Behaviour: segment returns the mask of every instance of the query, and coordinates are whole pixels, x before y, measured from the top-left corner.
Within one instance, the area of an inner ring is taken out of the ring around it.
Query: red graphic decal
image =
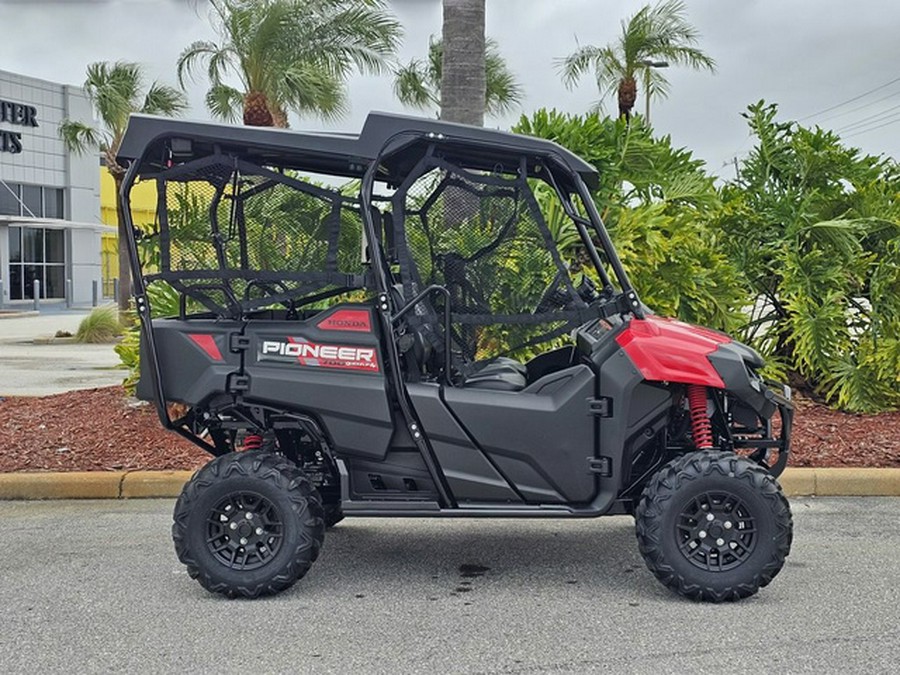
[[[270,360],[296,362],[305,366],[357,370],[372,372],[380,372],[375,348],[351,345],[338,345],[314,343],[302,338],[287,337],[287,342],[276,340],[265,340],[261,343],[259,360]]]
[[[213,335],[209,334],[188,334],[188,337],[208,355],[212,360],[221,362],[224,361],[223,357]]]
[[[728,336],[713,330],[699,327],[675,320],[650,315],[645,320],[633,319],[615,339],[647,380],[697,384],[720,388],[724,387],[723,381],[707,357],[721,345],[732,341]]]
[[[337,311],[320,321],[316,325],[320,330],[362,332],[371,332],[371,328],[370,315],[368,310],[351,309],[345,309]]]

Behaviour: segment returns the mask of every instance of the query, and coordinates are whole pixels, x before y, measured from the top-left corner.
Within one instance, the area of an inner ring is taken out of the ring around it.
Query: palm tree
[[[425,60],[413,59],[406,65],[395,71],[394,94],[403,104],[420,109],[431,109],[440,108],[441,100],[441,86],[443,67],[443,43],[441,39],[436,39],[432,36],[429,42],[428,56]],[[508,112],[522,102],[523,90],[501,55],[496,41],[487,38],[485,45],[485,113],[491,117]]]
[[[211,0],[210,18],[220,37],[220,42],[197,41],[188,46],[178,58],[177,72],[182,88],[197,66],[204,64],[211,87],[206,96],[207,107],[214,116],[230,121],[242,118],[245,125],[287,127],[287,112],[315,113],[327,118],[339,116],[347,107],[345,80],[355,70],[376,74],[386,71],[386,60],[395,53],[402,34],[402,27],[386,9],[385,0]],[[238,78],[241,89],[228,85],[224,79],[230,74]]]
[[[486,104],[485,0],[443,0],[442,42],[443,46],[442,74],[440,91],[441,119],[483,127]]]
[[[113,178],[118,196],[126,169],[118,164],[116,157],[131,113],[141,113],[171,116],[178,115],[187,109],[187,102],[183,94],[173,87],[155,82],[145,89],[143,68],[137,63],[119,61],[91,63],[88,67],[84,88],[100,123],[97,128],[75,120],[65,119],[60,123],[59,134],[67,150],[81,154],[93,149],[99,149],[105,161],[106,168]],[[117,198],[119,285],[118,303],[120,310],[128,310],[130,299],[131,276],[127,246],[127,233],[122,205]]]
[[[668,95],[669,83],[661,73],[652,67],[653,61],[662,60],[675,65],[686,65],[696,69],[715,70],[715,61],[695,46],[700,34],[685,18],[685,6],[681,0],[667,0],[652,6],[646,5],[628,20],[622,22],[622,34],[614,44],[601,47],[586,45],[559,62],[563,81],[571,88],[587,70],[593,70],[601,94],[617,92],[619,115],[629,120],[637,95],[636,73],[643,72],[645,82],[645,96],[663,98]]]

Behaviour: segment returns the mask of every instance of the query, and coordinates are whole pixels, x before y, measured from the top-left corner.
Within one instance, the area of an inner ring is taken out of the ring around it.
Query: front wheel
[[[280,456],[264,452],[228,453],[209,462],[186,484],[176,504],[174,515],[173,538],[178,559],[186,565],[189,575],[210,591],[232,597],[255,597],[274,594],[288,588],[305,575],[318,555],[324,536],[323,512],[319,496],[313,485],[294,464]]]
[[[779,573],[790,550],[792,538],[792,518],[789,505],[775,479],[761,466],[736,454],[711,451],[699,451],[679,457],[662,468],[645,488],[636,512],[636,530],[640,551],[648,567],[665,586],[688,598],[714,602],[733,601],[753,595]]]

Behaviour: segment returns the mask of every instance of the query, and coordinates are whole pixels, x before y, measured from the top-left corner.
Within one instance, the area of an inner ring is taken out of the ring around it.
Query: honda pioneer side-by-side
[[[632,287],[590,195],[598,179],[595,168],[551,141],[426,119],[372,112],[359,134],[310,133],[132,116],[118,158],[128,169],[121,196],[129,228],[135,304],[142,325],[139,397],[155,402],[163,425],[207,450],[214,458],[189,480],[175,506],[173,536],[178,557],[207,590],[250,598],[280,592],[306,574],[319,552],[327,528],[347,516],[581,518],[615,514],[633,514],[641,555],[661,583],[686,597],[714,602],[750,596],[777,576],[790,550],[793,518],[776,478],[787,463],[792,416],[789,389],[759,376],[763,361],[755,351],[719,332],[654,315]],[[129,206],[135,188],[156,194],[156,214],[145,223]]]

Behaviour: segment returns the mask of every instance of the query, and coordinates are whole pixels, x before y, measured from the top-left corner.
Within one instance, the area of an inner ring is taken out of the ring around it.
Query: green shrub
[[[115,304],[96,308],[86,317],[82,320],[75,335],[75,341],[82,343],[107,343],[112,342],[124,332],[118,316],[118,310]]]
[[[120,359],[120,367],[129,371],[123,382],[126,392],[133,396],[140,374],[140,339],[141,325],[134,310],[126,314],[131,322],[121,341],[116,345],[115,350]],[[158,281],[147,286],[146,291],[153,317],[170,317],[179,315],[180,296],[178,292],[167,283],[163,281]],[[189,299],[186,308],[188,312],[198,311],[202,308],[194,301]]]
[[[139,352],[140,340],[140,328],[138,323],[126,332],[123,338],[114,348],[121,362],[119,367],[128,370],[128,374],[123,381],[123,385],[126,391],[130,395],[134,395],[137,383],[140,373],[140,356]]]
[[[754,313],[742,336],[782,370],[791,371],[804,388],[820,394],[831,404],[853,412],[873,412],[900,408],[900,173],[894,160],[860,154],[859,150],[845,145],[835,133],[818,128],[810,129],[777,119],[777,107],[761,101],[751,106],[745,114],[757,144],[740,166],[737,179],[725,184],[720,191],[723,205],[716,222],[724,250],[741,271],[753,291],[748,303]]]
[[[732,332],[745,321],[740,309],[747,304],[748,288],[734,263],[728,258],[710,221],[721,207],[711,176],[705,172],[703,162],[693,157],[691,151],[673,146],[669,136],[655,137],[651,128],[635,120],[614,119],[593,113],[581,117],[543,109],[520,119],[513,131],[557,141],[597,168],[601,184],[592,196],[605,221],[622,262],[642,300],[655,312]],[[562,249],[579,239],[570,219],[561,212],[557,198],[538,187],[537,195],[553,236]]]

